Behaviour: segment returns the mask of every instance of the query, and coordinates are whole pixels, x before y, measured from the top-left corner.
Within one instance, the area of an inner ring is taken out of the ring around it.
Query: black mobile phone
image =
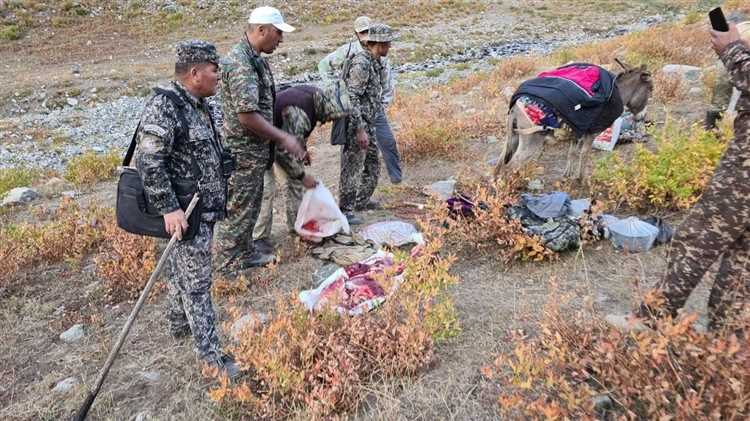
[[[729,32],[729,27],[726,19],[721,8],[720,7],[716,7],[709,12],[709,16],[711,24],[714,30],[722,32]]]

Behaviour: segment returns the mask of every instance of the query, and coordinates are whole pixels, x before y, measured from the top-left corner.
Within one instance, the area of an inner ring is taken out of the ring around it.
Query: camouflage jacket
[[[731,83],[742,93],[736,107],[737,112],[745,112],[750,111],[750,47],[743,41],[738,41],[729,45],[721,52],[720,56],[727,70]]]
[[[348,71],[343,77],[347,84],[350,98],[352,105],[349,127],[357,129],[373,125],[378,114],[382,109],[382,87],[381,83],[382,65],[368,50],[363,50],[350,59]]]
[[[223,133],[227,145],[237,157],[239,161],[247,159],[270,158],[270,142],[246,130],[239,121],[239,113],[259,112],[269,123],[273,123],[274,93],[275,88],[272,72],[266,60],[257,53],[247,40],[243,40],[232,48],[230,52],[223,58],[220,65],[221,69],[220,89],[224,122],[223,127]],[[256,69],[256,65],[262,68],[262,74]]]
[[[363,50],[361,43],[356,39],[341,46],[333,52],[329,54],[320,61],[318,65],[318,70],[323,80],[339,77],[343,67],[344,62]],[[381,80],[382,84],[382,102],[384,107],[390,106],[394,98],[396,85],[394,73],[387,57],[380,57],[382,68]]]
[[[141,117],[135,156],[135,165],[141,177],[149,203],[162,214],[177,210],[179,206],[173,186],[175,180],[195,182],[194,161],[197,165],[198,175],[197,186],[204,212],[204,219],[211,220],[221,219],[225,216],[226,194],[226,183],[221,170],[221,158],[222,146],[218,131],[214,126],[211,117],[212,112],[207,102],[190,94],[179,82],[173,82],[163,89],[174,92],[183,102],[182,112],[188,124],[189,139],[182,138],[183,129],[174,101],[161,94],[155,94],[148,100]]]
[[[290,105],[284,108],[282,112],[282,124],[281,129],[294,136],[305,150],[307,149],[307,140],[305,136],[314,126],[318,122],[310,122],[308,116],[302,108]],[[286,173],[291,179],[301,179],[305,172],[304,163],[300,160],[294,158],[282,149],[276,149],[275,161]]]

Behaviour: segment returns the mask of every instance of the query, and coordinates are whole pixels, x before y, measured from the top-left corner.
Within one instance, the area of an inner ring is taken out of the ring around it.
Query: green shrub
[[[88,152],[80,156],[73,158],[69,163],[65,173],[64,178],[77,186],[93,185],[98,182],[110,179],[114,177],[121,158],[119,154],[115,152],[111,152],[102,155],[94,152]]]
[[[28,186],[38,180],[42,175],[42,171],[37,169],[23,168],[13,167],[15,168],[0,169],[0,197],[4,196],[6,192],[14,188]]]
[[[618,154],[614,153],[598,161],[593,176],[594,189],[619,204],[626,204],[634,208],[687,209],[696,202],[713,173],[731,135],[731,131],[727,122],[720,131],[708,131],[696,125],[688,129],[672,121],[667,121],[663,128],[653,133],[657,150],[651,151],[641,145],[637,146],[632,161],[627,162]]]
[[[21,38],[23,34],[20,28],[16,25],[5,25],[0,28],[0,39],[11,41],[17,40]]]

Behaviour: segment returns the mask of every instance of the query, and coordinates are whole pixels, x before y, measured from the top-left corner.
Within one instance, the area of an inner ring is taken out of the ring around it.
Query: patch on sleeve
[[[144,133],[150,134],[159,137],[163,137],[167,134],[167,130],[157,125],[151,124],[146,124],[148,125],[144,125],[142,129]]]

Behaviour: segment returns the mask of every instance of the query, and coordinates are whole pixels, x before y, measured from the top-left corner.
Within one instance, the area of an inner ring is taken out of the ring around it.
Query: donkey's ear
[[[629,71],[630,69],[631,68],[624,63],[618,58],[614,58],[614,61],[621,67],[622,67],[624,71]]]

